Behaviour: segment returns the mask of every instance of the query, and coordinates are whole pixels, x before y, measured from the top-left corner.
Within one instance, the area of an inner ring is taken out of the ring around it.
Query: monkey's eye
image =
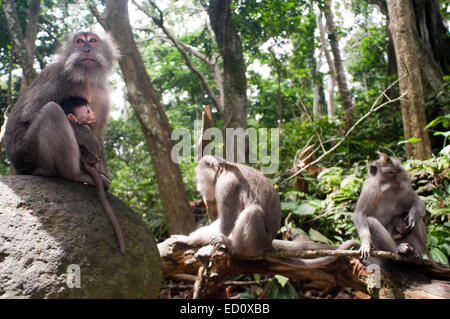
[[[83,39],[80,38],[75,41],[80,44],[85,42],[83,40]]]
[[[97,42],[97,39],[95,38],[91,38],[90,37],[89,42]]]

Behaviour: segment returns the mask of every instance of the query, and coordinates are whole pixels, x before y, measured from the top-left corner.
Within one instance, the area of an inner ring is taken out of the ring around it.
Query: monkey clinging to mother
[[[27,89],[25,93],[21,95],[13,108],[7,123],[4,140],[6,154],[18,174],[27,174],[59,177],[74,181],[95,185],[92,177],[81,169],[80,162],[80,150],[70,123],[60,105],[61,101],[70,96],[80,96],[87,100],[97,115],[97,121],[92,126],[92,131],[99,141],[101,149],[100,164],[102,172],[106,172],[106,161],[103,143],[109,110],[109,94],[107,78],[119,53],[113,42],[107,34],[101,36],[91,32],[78,32],[67,36],[63,44],[59,49],[57,62],[48,65],[34,80]],[[101,175],[106,188],[109,186],[109,178],[105,173]]]

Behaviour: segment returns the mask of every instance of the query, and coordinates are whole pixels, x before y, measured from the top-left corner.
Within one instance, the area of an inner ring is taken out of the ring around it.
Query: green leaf
[[[312,228],[310,228],[309,232],[309,236],[312,240],[328,244],[332,244],[332,242],[326,237],[316,230]]]
[[[446,255],[450,256],[450,245],[446,243],[441,244],[443,245],[439,245],[440,248],[445,250],[446,251]]]
[[[412,137],[414,138],[411,138],[407,140],[399,141],[397,144],[399,145],[407,143],[416,143],[422,141],[420,140],[422,139],[418,138]]]
[[[293,213],[294,214],[301,216],[313,215],[316,211],[318,207],[310,204],[311,203],[304,203],[299,206],[298,207]]]
[[[281,286],[284,287],[289,280],[290,279],[286,277],[281,275],[275,275],[274,277]]]
[[[282,210],[286,210],[291,211],[295,210],[298,206],[299,205],[295,202],[281,202],[281,206]]]
[[[449,265],[448,259],[447,258],[443,252],[437,248],[433,248],[430,252],[431,255],[434,260],[443,264],[448,265]]]
[[[443,135],[445,137],[449,137],[450,135],[450,131],[446,131],[448,132],[435,132],[434,134],[435,136],[439,135]]]

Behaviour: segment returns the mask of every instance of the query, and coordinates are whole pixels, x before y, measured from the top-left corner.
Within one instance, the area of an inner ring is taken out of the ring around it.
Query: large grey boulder
[[[98,200],[94,187],[60,179],[19,175],[15,176],[0,177],[0,298],[157,298],[162,278],[161,262],[158,250],[153,236],[139,216],[124,203],[111,195],[107,196],[122,229],[127,251],[126,255],[120,254],[115,234],[111,224]],[[79,282],[81,287],[76,288]]]

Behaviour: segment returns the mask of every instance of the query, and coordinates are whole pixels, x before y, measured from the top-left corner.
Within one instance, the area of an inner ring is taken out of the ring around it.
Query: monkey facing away
[[[417,257],[421,257],[424,252],[433,266],[438,269],[448,271],[437,264],[432,258],[426,246],[427,230],[425,224],[426,212],[425,205],[411,187],[407,174],[399,160],[391,158],[382,152],[379,159],[370,165],[369,176],[365,181],[352,218],[355,223],[361,242],[360,252],[363,259],[369,257],[371,248]]]
[[[200,228],[188,236],[176,235],[176,241],[194,246],[204,246],[196,254],[210,256],[223,243],[234,254],[244,256],[258,256],[273,249],[272,242],[280,226],[281,220],[281,207],[279,197],[271,182],[259,171],[251,167],[242,164],[227,162],[216,156],[207,155],[202,158],[195,169],[198,191],[203,195],[204,199],[209,201],[216,200],[218,219],[209,225]],[[334,261],[337,257],[324,257],[313,259],[306,259],[290,258],[286,261],[270,258],[270,260],[282,266],[305,268],[312,268],[322,266]],[[347,249],[354,245],[356,241],[351,241],[343,244],[339,249]]]
[[[203,195],[204,199],[209,201],[216,200],[218,218],[214,222],[195,231],[188,236],[177,236],[177,241],[192,245],[209,245],[201,249],[198,254],[211,255],[215,247],[225,244],[234,254],[245,256],[258,256],[271,248],[271,244],[280,226],[281,218],[281,209],[279,197],[271,182],[258,170],[242,164],[226,162],[218,157],[207,155],[202,158],[195,169],[195,175],[197,182],[197,189]]]
[[[116,47],[108,35],[100,36],[91,32],[80,32],[68,35],[59,50],[57,62],[48,65],[34,80],[27,89],[25,93],[21,95],[12,110],[7,123],[4,140],[6,154],[18,174],[27,174],[60,177],[71,180],[95,185],[92,177],[80,168],[80,151],[72,128],[66,116],[60,106],[61,101],[70,96],[79,96],[87,99],[96,115],[96,122],[91,124],[92,132],[97,138],[101,149],[100,162],[102,183],[109,186],[109,179],[106,173],[106,161],[103,143],[103,137],[109,111],[109,104],[107,78],[118,55]],[[53,138],[57,135],[58,139]]]
[[[93,178],[97,191],[98,197],[114,228],[119,245],[121,254],[125,254],[125,245],[120,226],[105,195],[105,186],[100,176],[101,172],[100,157],[102,150],[96,137],[93,133],[90,126],[96,122],[96,114],[91,109],[86,99],[79,97],[69,97],[61,102],[61,107],[67,115],[68,118],[71,123],[76,139],[80,149],[81,161],[81,168]]]

